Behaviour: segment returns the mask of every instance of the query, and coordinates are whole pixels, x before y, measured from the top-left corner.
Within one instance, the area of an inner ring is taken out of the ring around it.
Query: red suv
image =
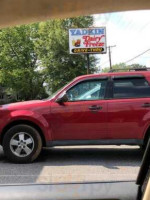
[[[108,73],[88,75],[77,77],[70,83],[47,100],[37,100],[10,104],[0,106],[0,140],[5,154],[11,161],[20,163],[31,162],[35,160],[44,146],[50,147],[68,145],[120,145],[124,144],[131,145],[138,145],[142,146],[146,144],[150,134],[150,72],[144,71]]]

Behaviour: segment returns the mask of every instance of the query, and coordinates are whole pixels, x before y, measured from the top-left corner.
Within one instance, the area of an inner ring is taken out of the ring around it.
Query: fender
[[[42,131],[44,135],[46,141],[48,140],[52,140],[52,131],[51,127],[50,127],[48,122],[46,121],[44,117],[36,112],[34,112],[30,110],[18,110],[14,111],[11,111],[6,115],[2,118],[2,121],[3,127],[0,126],[0,131],[1,133],[3,129],[8,125],[16,121],[23,120],[25,120],[33,123],[39,127]]]

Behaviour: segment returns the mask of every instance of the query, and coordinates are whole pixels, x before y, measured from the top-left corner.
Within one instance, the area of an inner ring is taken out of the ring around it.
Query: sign
[[[102,28],[91,28],[79,29],[81,28],[75,29],[69,29],[69,42],[70,54],[102,54],[106,53],[107,49],[106,44],[106,28],[104,27],[100,27]]]

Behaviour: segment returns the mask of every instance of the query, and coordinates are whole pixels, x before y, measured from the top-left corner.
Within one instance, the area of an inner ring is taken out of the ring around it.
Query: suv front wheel
[[[5,154],[10,161],[17,163],[29,163],[34,161],[39,155],[41,151],[42,147],[42,142],[41,137],[38,131],[34,128],[28,125],[25,125],[21,124],[23,125],[18,125],[14,126],[8,130],[4,136],[3,143],[3,149]]]

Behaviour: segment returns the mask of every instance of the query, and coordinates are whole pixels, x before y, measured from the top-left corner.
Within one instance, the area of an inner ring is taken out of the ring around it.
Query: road
[[[83,146],[81,147],[63,147],[48,149],[43,149],[42,153],[36,162],[31,164],[13,164],[8,162],[3,153],[2,148],[0,148],[0,184],[25,183],[43,183],[62,182],[66,182],[99,181],[127,180],[135,180],[137,176],[142,157],[142,152],[138,147],[120,146],[122,147],[112,146]]]

